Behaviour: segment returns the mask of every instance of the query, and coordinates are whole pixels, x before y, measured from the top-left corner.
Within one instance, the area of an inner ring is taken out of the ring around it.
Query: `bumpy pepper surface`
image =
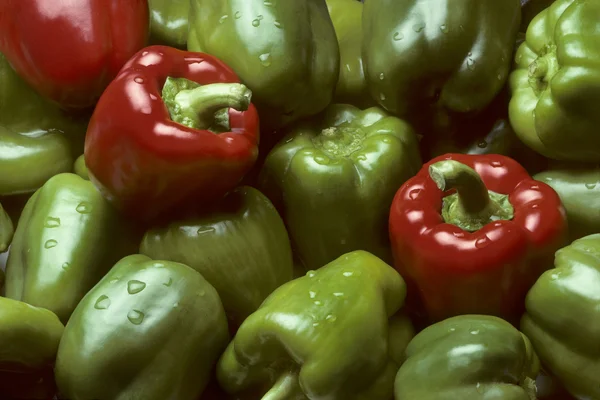
[[[417,137],[411,127],[405,122],[388,114],[378,107],[362,110],[350,105],[331,105],[318,117],[304,121],[293,127],[267,157],[259,178],[259,186],[281,212],[298,256],[307,269],[317,269],[347,252],[359,249],[369,251],[387,262],[391,262],[387,225],[390,204],[397,188],[416,173],[422,165],[419,154]]]
[[[188,20],[190,5],[190,0],[148,0],[150,11],[150,41],[154,44],[162,44],[171,46],[182,49],[186,49],[188,32]]]
[[[384,108],[397,115],[409,118],[420,126],[423,122],[428,127],[447,129],[451,122],[452,114],[474,113],[486,107],[501,90],[509,74],[515,40],[520,22],[520,0],[370,0],[365,2],[363,14],[363,44],[362,51],[367,81],[372,97]]]
[[[86,108],[94,105],[102,92],[129,58],[146,44],[148,33],[148,0],[92,0],[78,1],[56,0],[8,0],[0,2],[0,49],[20,75],[41,94],[66,108]]]
[[[188,52],[165,46],[149,46],[133,56],[103,93],[95,109],[87,131],[85,145],[85,160],[90,178],[110,202],[131,218],[150,219],[178,208],[188,200],[194,203],[214,201],[234,188],[253,165],[258,154],[258,117],[255,107],[250,102],[251,94],[231,69],[221,61],[207,54]]]
[[[557,164],[550,169],[534,175],[534,179],[541,181],[552,187],[559,195],[566,211],[567,216],[570,242],[591,234],[600,233],[600,199],[600,167],[596,165],[572,164]]]
[[[81,299],[109,270],[120,258],[127,254],[126,244],[128,239],[122,219],[91,183],[74,174],[65,173],[54,176],[30,198],[19,220],[6,266],[6,297],[22,301],[51,310],[65,323]]]
[[[306,275],[283,285],[272,293],[255,313],[246,319],[220,359],[217,368],[217,376],[222,387],[232,395],[256,389],[259,394],[252,397],[257,399],[364,400],[389,400],[392,396],[394,377],[401,361],[404,348],[391,342],[399,338],[406,345],[406,336],[389,326],[396,323],[389,319],[401,308],[406,292],[403,280],[390,266],[371,254],[363,251],[356,251],[344,255],[316,271],[309,271]],[[393,337],[388,335],[390,330],[395,333]]]
[[[227,314],[233,326],[239,326],[243,320],[258,308],[262,302],[273,290],[292,279],[293,275],[293,261],[290,243],[283,221],[269,200],[256,189],[249,187],[239,187],[221,200],[217,206],[206,210],[197,216],[171,222],[168,226],[152,229],[146,232],[140,246],[140,252],[153,258],[170,260],[186,264],[201,273],[218,291]]]
[[[527,29],[526,40],[518,49],[515,59],[517,66],[510,78],[512,96],[509,107],[510,122],[522,141],[534,150],[547,157],[559,160],[586,162],[600,162],[600,136],[597,131],[600,124],[600,116],[595,105],[600,101],[600,32],[597,26],[600,4],[599,0],[558,0],[534,18]]]
[[[526,293],[554,257],[554,252],[565,244],[567,227],[565,211],[557,194],[551,187],[534,179],[514,160],[501,155],[472,155],[448,154],[429,161],[416,176],[407,181],[397,192],[390,211],[389,226],[395,266],[409,285],[409,300],[418,308],[421,304],[431,320],[435,321],[462,314],[491,314],[517,323],[523,311],[523,303]]]
[[[600,387],[597,380],[600,375],[600,350],[598,346],[598,338],[600,334],[600,268],[600,234],[593,234],[577,240],[557,252],[553,268],[542,275],[528,293],[526,300],[526,312],[521,322],[521,329],[530,339],[544,366],[549,369],[576,398],[583,399],[600,399]]]
[[[131,255],[120,260],[102,280],[88,293],[77,307],[66,327],[58,351],[55,370],[56,380],[60,391],[66,398],[74,400],[105,399],[123,400],[128,399],[161,400],[167,399],[197,400],[208,381],[211,369],[228,342],[227,321],[217,292],[200,274],[183,264],[159,260],[154,261],[144,255]]]
[[[535,379],[539,369],[539,361],[528,338],[507,322],[497,317],[477,315],[464,315],[447,319],[426,328],[414,337],[406,349],[407,359],[398,372],[395,383],[395,400],[455,400],[459,399],[480,400],[536,400]]]
[[[71,171],[74,158],[83,153],[83,143],[86,130],[87,121],[73,118],[66,115],[56,106],[43,98],[38,94],[14,72],[4,56],[0,53],[0,196],[13,195],[23,193],[32,193],[44,184],[49,178],[58,173]]]
[[[350,104],[362,108],[373,107],[376,103],[370,96],[366,82],[362,57],[362,16],[363,4],[357,0],[326,0],[330,16],[332,20],[338,41],[340,56],[339,76],[333,102]]]
[[[215,56],[227,63],[240,77],[242,82],[252,90],[257,107],[261,114],[261,125],[269,129],[274,129],[293,121],[322,111],[332,100],[339,73],[339,49],[334,28],[324,0],[270,0],[192,0],[188,42],[188,50],[204,52]]]

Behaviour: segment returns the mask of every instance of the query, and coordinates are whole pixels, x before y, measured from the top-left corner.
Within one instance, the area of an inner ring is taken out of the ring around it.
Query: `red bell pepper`
[[[515,323],[523,312],[524,296],[542,272],[553,265],[554,253],[565,244],[567,228],[565,211],[557,194],[550,186],[532,179],[523,167],[511,158],[499,155],[477,155],[447,154],[428,161],[417,175],[406,182],[396,194],[391,207],[389,226],[395,267],[407,281],[413,307],[424,313],[431,322],[462,314],[485,314],[498,316]]]
[[[84,108],[93,106],[105,88],[131,56],[145,45],[148,38],[149,12],[147,0],[1,0],[0,5],[0,49],[17,73],[40,93],[66,108]]]
[[[253,165],[258,155],[259,128],[257,111],[250,101],[251,93],[228,66],[216,58],[206,54],[183,51],[164,46],[150,46],[135,54],[104,92],[97,104],[88,127],[85,145],[85,158],[90,178],[107,198],[118,208],[134,217],[150,219],[175,208],[189,200],[198,203],[210,202],[219,198],[236,186]]]

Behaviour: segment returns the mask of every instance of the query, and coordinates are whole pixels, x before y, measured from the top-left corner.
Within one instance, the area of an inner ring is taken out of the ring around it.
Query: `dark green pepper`
[[[335,32],[325,0],[220,0],[191,0],[188,50],[204,52],[216,56],[231,67],[253,94],[253,101],[259,110],[262,127],[267,131],[321,111],[331,102],[338,78],[340,54]]]
[[[150,12],[150,41],[154,44],[162,44],[182,49],[186,49],[188,32],[188,20],[190,5],[188,0],[148,0]]]
[[[86,180],[89,180],[89,176],[86,164],[85,165],[85,160],[84,155],[80,155],[76,160],[73,167],[74,171],[74,173],[78,175],[82,178]]]
[[[400,400],[493,400],[535,400],[535,379],[539,370],[539,361],[528,338],[507,322],[497,317],[478,315],[464,315],[444,320],[428,327],[415,336],[406,349],[406,360],[398,372],[395,383],[395,399]]]
[[[22,193],[32,193],[40,187],[51,177],[59,173],[72,171],[74,158],[83,153],[83,145],[86,129],[85,121],[68,116],[56,106],[40,96],[19,77],[10,66],[4,56],[0,53],[0,196],[12,195]]]
[[[404,348],[414,333],[410,322],[397,314],[404,302],[406,288],[403,279],[393,268],[368,252],[356,251],[344,255],[325,266],[281,286],[270,295],[256,312],[246,319],[220,359],[217,368],[217,376],[222,387],[230,394],[243,394],[255,390],[260,394],[249,398],[276,399],[388,400],[392,397],[394,376],[403,359]]]
[[[263,301],[273,290],[293,278],[293,261],[290,243],[283,221],[269,200],[256,189],[249,187],[239,187],[222,199],[216,207],[199,215],[172,222],[168,226],[151,229],[145,234],[140,247],[140,252],[154,258],[166,259],[186,264],[201,273],[217,290],[233,326],[238,326],[244,319],[258,308]]]
[[[259,186],[279,210],[286,224],[298,257],[307,269],[317,269],[347,252],[359,249],[369,251],[387,262],[391,262],[388,234],[389,210],[394,194],[404,182],[418,172],[421,166],[417,137],[408,124],[375,107],[362,111],[352,105],[330,105],[322,115],[302,122],[295,126],[268,155],[259,179]]]
[[[116,212],[91,183],[74,174],[66,173],[56,175],[48,180],[29,200],[19,220],[8,259],[6,270],[6,297],[18,300],[53,311],[65,323],[85,293],[95,285],[117,260],[128,253],[126,247],[127,242],[123,224]]]
[[[0,203],[0,253],[6,252],[12,241],[14,233],[14,226],[12,221],[10,217],[4,209]]]
[[[332,20],[338,41],[340,56],[339,76],[333,102],[351,104],[361,108],[367,108],[377,104],[371,97],[366,83],[362,57],[362,16],[363,4],[356,0],[326,0],[330,16]]]
[[[520,22],[521,12],[519,0],[370,0],[365,2],[363,13],[363,44],[362,51],[367,82],[372,96],[382,107],[397,115],[407,118],[417,126],[419,133],[449,129],[456,115],[472,114],[481,111],[496,97],[503,87],[510,70],[514,46]]]
[[[196,271],[180,263],[154,260],[142,255],[131,255],[120,260],[110,271],[80,302],[67,325],[58,350],[55,371],[57,385],[62,395],[71,400],[109,399],[178,400],[197,400],[207,384],[214,364],[229,340],[226,316],[216,290]]]
[[[534,178],[551,186],[559,195],[567,213],[570,242],[591,234],[600,233],[600,190],[600,167],[592,165],[578,165],[556,164],[550,169],[534,175]]]

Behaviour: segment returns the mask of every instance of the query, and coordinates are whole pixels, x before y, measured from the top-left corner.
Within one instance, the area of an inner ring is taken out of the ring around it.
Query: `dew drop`
[[[448,33],[449,31],[449,29],[447,25],[446,24],[442,24],[441,26],[440,24],[440,29],[442,33]]]
[[[150,53],[147,51],[143,51],[142,54],[142,56],[146,56]]]
[[[341,274],[345,277],[350,277],[354,275],[354,273],[350,271],[346,271]]]
[[[490,165],[495,168],[497,168],[502,167],[502,163],[498,161],[494,161],[490,162]]]
[[[109,298],[105,295],[100,295],[102,296],[99,296],[94,305],[94,308],[100,310],[108,309],[110,306],[111,302]]]
[[[50,216],[46,218],[46,220],[44,226],[48,228],[55,228],[60,226],[61,222],[60,218],[56,217],[52,217]]]
[[[159,262],[155,262],[153,266],[156,268],[163,268],[165,267],[164,263]]]
[[[87,202],[81,202],[77,205],[76,210],[77,212],[82,214],[86,214],[91,213],[92,209],[92,206]]]
[[[272,1],[267,0],[263,2],[264,6],[269,7],[273,6],[273,5]]]
[[[261,21],[264,17],[262,15],[258,15],[252,22],[252,26],[256,27],[260,26]]]
[[[367,156],[363,154],[360,154],[355,157],[357,161],[365,161],[367,160]]]
[[[141,84],[145,83],[145,82],[144,78],[140,77],[135,77],[134,79],[134,83],[135,82],[139,84]]]
[[[475,335],[479,334],[480,332],[479,330],[475,329],[473,330],[472,331],[471,329],[470,334]]]
[[[400,32],[395,32],[393,36],[393,40],[395,41],[399,41],[403,39],[404,38],[404,34]]]
[[[318,306],[321,306],[322,304],[322,302],[318,300],[314,301],[314,304]]]
[[[585,185],[586,189],[587,189],[591,190],[596,188],[597,184],[598,183],[586,183]]]
[[[145,316],[143,312],[134,309],[128,312],[127,316],[128,319],[132,324],[139,325],[142,323]]]
[[[467,68],[470,70],[474,70],[475,68],[475,60],[468,58],[467,61]]]
[[[419,24],[414,24],[413,27],[412,27],[415,32],[419,33],[423,31],[425,27],[425,24],[423,23],[417,23]]]
[[[57,241],[53,239],[50,239],[45,242],[44,246],[46,249],[50,249],[56,246],[57,246],[58,242]]]
[[[282,29],[282,25],[281,22],[280,22],[276,20],[273,23],[276,28]]]
[[[63,270],[67,270],[70,266],[70,263],[68,262],[64,262],[61,267],[62,267]]]
[[[169,278],[168,282],[162,284],[165,285],[163,286],[169,287],[171,286],[173,282],[172,278]]]
[[[236,19],[240,19],[241,17],[241,13],[240,11],[236,11],[234,15],[235,20]]]
[[[271,64],[271,54],[269,53],[264,53],[259,56],[259,59],[262,65],[266,67],[269,67]]]
[[[385,101],[386,99],[386,97],[384,93],[380,93],[380,99],[381,101]]]
[[[385,77],[383,72],[379,74],[379,78],[380,80],[384,80]]]
[[[133,295],[138,293],[145,289],[146,285],[147,284],[138,280],[129,280],[127,284],[127,289],[129,294]]]
[[[500,74],[499,75],[498,73],[497,78],[500,82],[503,78],[504,77]]]
[[[306,276],[310,277],[308,278],[313,278],[316,274],[317,273],[313,270],[309,270],[308,272],[307,270]]]
[[[309,296],[312,300],[313,299],[316,297],[316,292],[314,291],[309,291]]]
[[[173,305],[173,308],[177,308],[179,305],[178,301],[177,303],[176,301]]]
[[[334,291],[333,296],[338,297],[343,297],[344,295],[344,293],[342,292],[335,292]]]
[[[420,189],[413,189],[410,191],[409,191],[408,195],[411,200],[417,200],[420,196],[422,194],[423,190],[419,188]]]
[[[334,322],[338,319],[337,318],[335,315],[331,314],[328,314],[330,315],[327,315],[325,319],[330,322]]]
[[[452,232],[453,236],[457,238],[464,238],[466,236],[465,232]]]
[[[118,278],[114,278],[110,280],[109,283],[116,283],[120,280]]]
[[[475,247],[479,249],[481,249],[487,247],[492,241],[485,235],[482,237],[478,238],[475,242]]]
[[[532,209],[536,209],[539,208],[539,204],[533,204],[529,207]]]
[[[313,322],[312,326],[315,327],[319,326],[319,322]]]
[[[219,23],[221,24],[225,22],[229,17],[229,15],[223,15],[223,16],[219,18]]]
[[[198,236],[199,235],[208,234],[212,234],[216,232],[216,230],[214,227],[210,226],[202,226],[198,228],[196,232]]]
[[[482,140],[477,143],[477,145],[478,147],[484,149],[482,148],[486,148],[488,145],[487,141],[483,140]]]
[[[314,161],[319,164],[322,165],[326,165],[330,164],[330,159],[324,156],[323,156],[318,155],[314,157]]]
[[[197,292],[198,296],[202,297],[206,295],[206,291],[205,290],[201,290]]]

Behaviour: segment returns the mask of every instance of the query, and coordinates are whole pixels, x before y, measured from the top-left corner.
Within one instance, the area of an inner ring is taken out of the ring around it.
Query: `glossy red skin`
[[[131,56],[146,45],[148,37],[149,13],[147,0],[1,0],[0,5],[0,49],[14,69],[32,86],[40,93],[66,108],[86,108],[94,105],[102,92]]]
[[[512,159],[501,155],[477,155],[447,154],[429,161],[416,176],[407,181],[396,193],[390,210],[389,227],[395,267],[410,285],[413,305],[425,312],[431,322],[462,314],[486,314],[499,316],[516,323],[523,312],[524,296],[543,271],[552,267],[555,251],[565,244],[567,227],[565,211],[557,194],[550,186],[532,179],[523,167]],[[444,222],[441,214],[443,198],[455,191],[442,192],[429,176],[428,169],[431,164],[446,159],[456,160],[475,169],[489,190],[509,195],[509,200],[514,209],[514,219],[493,222],[472,233]]]
[[[192,129],[172,121],[161,97],[162,87],[167,77],[182,77],[202,84],[219,83],[239,83],[239,78],[229,67],[216,58],[206,54],[183,51],[164,46],[151,46],[139,51],[124,67],[100,98],[88,126],[85,145],[85,158],[91,180],[115,206],[134,218],[149,219],[173,209],[184,202],[204,203],[217,199],[236,186],[253,165],[258,154],[259,126],[257,111],[252,104],[245,113],[229,109],[231,132],[216,134],[209,131]]]

